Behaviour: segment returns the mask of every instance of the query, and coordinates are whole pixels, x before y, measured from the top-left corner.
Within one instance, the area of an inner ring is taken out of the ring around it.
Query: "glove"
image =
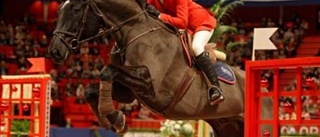
[[[147,8],[145,9],[147,9],[147,13],[151,16],[158,18],[159,18],[160,12],[160,11],[156,9],[153,5],[147,4]]]

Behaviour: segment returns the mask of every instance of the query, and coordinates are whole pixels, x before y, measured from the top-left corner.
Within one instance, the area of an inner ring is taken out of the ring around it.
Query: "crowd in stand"
[[[275,22],[271,19],[266,17],[261,20],[261,23],[257,24],[258,23],[245,23],[241,21],[241,19],[231,21],[230,26],[234,26],[238,29],[238,33],[227,33],[222,35],[220,42],[222,46],[227,53],[228,57],[227,63],[240,68],[244,70],[244,60],[251,60],[253,43],[253,28],[258,27],[266,28],[271,27],[277,27],[278,29],[275,34],[271,38],[272,42],[276,45],[278,50],[260,50],[256,52],[255,59],[258,60],[277,59],[295,57],[296,53],[296,50],[299,46],[304,36],[304,31],[308,28],[308,24],[306,21],[295,15],[293,15],[292,20],[284,21],[280,18],[278,22]],[[236,43],[240,46],[235,46],[228,48],[232,43]]]
[[[52,94],[53,106],[63,107],[64,101],[69,97],[75,97],[74,104],[86,104],[83,98],[84,92],[84,88],[88,83],[97,82],[99,72],[107,61],[108,52],[113,44],[107,36],[97,41],[93,41],[86,43],[62,65],[53,64],[48,71],[52,77]],[[45,51],[52,36],[52,26],[47,26],[34,22],[31,17],[27,17],[17,23],[10,24],[0,19],[0,48],[1,46],[0,56],[1,62],[0,67],[1,75],[12,74],[23,74],[29,66],[25,58],[32,57],[46,57]],[[263,18],[258,25],[260,27],[279,27],[278,31],[272,36],[272,40],[278,48],[278,50],[269,50],[256,51],[256,60],[277,59],[295,57],[298,48],[302,41],[304,36],[304,32],[308,27],[308,23],[304,20],[294,15],[291,20],[286,21],[280,20],[276,22],[269,18]],[[226,62],[230,65],[235,66],[241,69],[245,68],[245,61],[250,60],[252,55],[253,35],[253,27],[257,27],[256,26],[245,23],[240,20],[231,21],[230,25],[235,27],[239,30],[238,33],[229,33],[223,34],[218,42],[228,55]],[[122,110],[128,116],[139,119],[162,119],[160,117],[149,110],[145,107],[140,105],[136,100],[130,104],[123,104],[119,103],[117,107]],[[303,111],[306,118],[314,113],[318,114],[320,98],[304,97],[303,100],[304,107]],[[314,68],[312,69],[305,69],[304,74],[304,78],[313,78],[319,89],[319,78],[320,68]],[[272,82],[272,71],[268,70],[262,73],[262,77]],[[280,105],[282,109],[286,102],[295,102],[292,99],[285,98],[280,100]],[[286,117],[288,113],[280,110],[281,119]],[[239,43],[238,46],[228,47],[231,43]],[[294,84],[288,86],[287,90],[293,90]],[[316,106],[311,102],[318,102]],[[315,108],[310,112],[310,107]],[[17,66],[13,67],[15,63]]]

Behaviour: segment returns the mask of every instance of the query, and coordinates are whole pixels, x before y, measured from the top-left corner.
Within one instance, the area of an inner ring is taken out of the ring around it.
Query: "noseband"
[[[68,49],[72,51],[73,50],[77,49],[79,46],[81,44],[86,41],[82,40],[80,42],[80,36],[81,36],[84,29],[84,26],[86,22],[87,18],[88,15],[87,15],[91,4],[90,3],[92,2],[88,1],[87,0],[85,9],[81,18],[82,19],[78,28],[80,28],[75,32],[71,32],[59,30],[55,30],[53,33],[53,35],[57,36],[64,44]],[[69,42],[64,39],[64,36],[67,36],[72,37],[72,40]]]
[[[126,23],[140,15],[144,14],[147,12],[144,10],[137,14],[122,22],[117,25],[107,28],[108,27],[101,28],[99,32],[95,35],[91,37],[81,40],[80,39],[81,36],[83,32],[88,15],[89,9],[91,8],[96,15],[102,18],[105,23],[109,25],[112,24],[107,18],[97,5],[93,0],[89,0],[85,2],[86,6],[82,16],[80,24],[78,28],[80,28],[75,32],[70,32],[56,29],[53,33],[53,35],[58,37],[70,51],[72,51],[78,49],[81,44],[88,41],[99,37],[109,32],[112,32],[121,27]],[[71,41],[67,41],[64,37],[65,37],[68,36],[72,38]]]

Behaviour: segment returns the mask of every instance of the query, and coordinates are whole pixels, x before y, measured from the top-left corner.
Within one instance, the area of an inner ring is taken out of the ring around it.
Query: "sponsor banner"
[[[280,133],[281,137],[299,136],[318,137],[319,135],[319,126],[309,125],[283,125],[281,126],[280,127]]]

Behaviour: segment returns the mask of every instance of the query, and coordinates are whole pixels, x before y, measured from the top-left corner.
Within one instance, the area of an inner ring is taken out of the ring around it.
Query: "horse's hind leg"
[[[244,137],[244,123],[243,119],[219,119],[215,120],[205,120],[213,129],[215,133],[215,137]]]

